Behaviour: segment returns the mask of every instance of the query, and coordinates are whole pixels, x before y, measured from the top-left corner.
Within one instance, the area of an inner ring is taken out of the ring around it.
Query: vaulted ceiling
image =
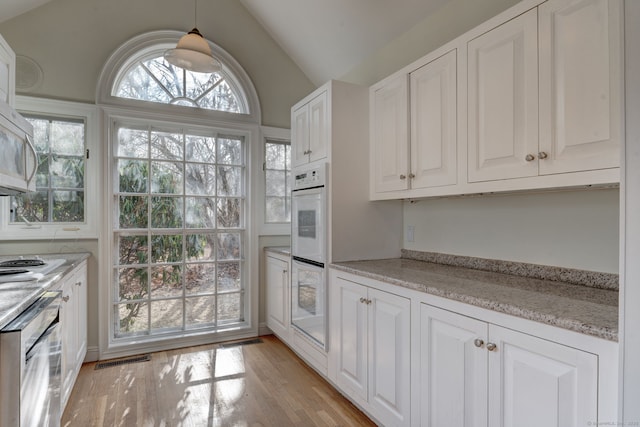
[[[255,0],[240,0],[241,2],[315,85],[319,85],[330,79],[339,78],[345,74],[379,48],[400,35],[436,11],[449,0]]]

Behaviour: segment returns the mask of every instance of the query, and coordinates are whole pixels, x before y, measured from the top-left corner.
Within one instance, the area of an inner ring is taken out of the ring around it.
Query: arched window
[[[113,95],[117,97],[167,104],[178,105],[235,113],[247,113],[247,108],[242,95],[237,88],[229,84],[223,72],[205,73],[192,72],[169,64],[161,55],[146,59],[140,60],[132,64],[122,75],[113,87]]]
[[[106,111],[108,135],[108,192],[106,196],[110,249],[103,265],[109,275],[102,299],[109,317],[104,323],[108,331],[107,354],[127,346],[134,350],[140,342],[147,346],[170,339],[175,345],[184,340],[191,342],[207,335],[233,331],[244,334],[257,316],[251,304],[250,239],[250,205],[251,172],[248,167],[259,133],[260,111],[255,89],[241,66],[226,52],[210,43],[214,55],[220,59],[222,70],[214,73],[194,73],[169,64],[163,57],[164,50],[174,47],[182,33],[173,30],[141,35],[126,43],[113,54],[103,69],[98,88],[98,99]]]
[[[198,115],[214,117],[218,115],[226,121],[230,120],[229,113],[234,115],[233,121],[260,123],[260,110],[257,93],[249,77],[237,61],[219,46],[209,42],[212,52],[221,62],[222,68],[219,72],[209,73],[200,73],[188,71],[172,65],[165,61],[163,55],[166,50],[174,47],[183,33],[176,31],[157,31],[137,36],[124,44],[112,54],[102,71],[99,81],[97,98],[99,104],[130,106],[174,114],[182,110],[169,107],[187,107],[181,112],[186,115],[194,115],[194,109],[199,110]],[[154,107],[144,106],[149,103],[159,104]]]

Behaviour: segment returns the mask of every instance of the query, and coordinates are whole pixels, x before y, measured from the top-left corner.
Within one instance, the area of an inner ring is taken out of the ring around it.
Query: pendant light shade
[[[222,70],[221,63],[213,56],[209,45],[197,28],[194,28],[185,35],[181,37],[177,44],[176,48],[165,51],[164,58],[171,64],[194,72],[209,73]]]

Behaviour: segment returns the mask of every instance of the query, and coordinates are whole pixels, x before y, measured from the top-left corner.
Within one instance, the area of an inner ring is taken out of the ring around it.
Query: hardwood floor
[[[371,426],[376,425],[303,362],[273,335],[261,337],[262,343],[224,347],[218,344],[153,353],[151,361],[122,365],[95,370],[95,363],[88,363],[83,366],[62,418],[61,426],[253,426]]]

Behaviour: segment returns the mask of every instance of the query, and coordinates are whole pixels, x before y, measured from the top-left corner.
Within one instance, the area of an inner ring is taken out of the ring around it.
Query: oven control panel
[[[324,164],[323,166],[315,168],[302,171],[294,171],[293,177],[294,179],[293,190],[299,190],[309,188],[324,186],[325,184],[325,175],[326,167]]]

